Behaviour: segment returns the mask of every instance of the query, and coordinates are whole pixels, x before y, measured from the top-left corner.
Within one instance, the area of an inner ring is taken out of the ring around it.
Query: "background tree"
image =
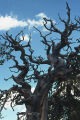
[[[75,18],[74,20],[76,21],[72,22],[71,20],[70,13],[70,9],[68,5],[68,3],[66,3],[67,15],[67,19],[65,20],[63,19],[59,16],[60,21],[64,24],[64,26],[63,30],[58,29],[57,25],[53,23],[54,22],[50,19],[44,18],[44,23],[43,23],[45,28],[48,32],[44,35],[42,33],[39,29],[35,28],[40,34],[41,39],[43,40],[41,41],[46,48],[46,58],[41,57],[43,56],[37,56],[39,57],[34,56],[34,51],[31,46],[31,34],[29,37],[29,42],[26,44],[24,44],[24,40],[23,31],[19,32],[14,38],[11,33],[10,35],[7,31],[6,34],[0,35],[0,36],[2,40],[0,44],[0,54],[1,58],[0,63],[2,66],[4,62],[11,59],[14,61],[14,66],[10,67],[10,71],[15,73],[15,72],[17,68],[17,75],[13,74],[10,78],[17,84],[13,86],[8,90],[0,90],[0,112],[2,111],[5,106],[5,104],[10,98],[11,102],[11,104],[12,110],[15,105],[22,105],[24,104],[26,108],[26,112],[22,112],[17,114],[18,116],[18,120],[19,120],[21,116],[26,116],[25,120],[41,120],[54,119],[56,120],[61,118],[62,117],[67,117],[64,115],[70,116],[71,118],[71,114],[68,115],[69,111],[74,112],[73,110],[77,111],[74,105],[72,102],[80,101],[75,98],[79,95],[75,93],[76,89],[79,93],[79,87],[77,84],[77,80],[79,83],[79,80],[75,78],[79,75],[80,71],[79,61],[80,57],[80,47],[79,43],[80,43],[79,39],[74,40],[70,37],[74,31],[80,31],[80,18]],[[56,86],[51,99],[49,100],[53,101],[51,103],[48,99],[48,94],[54,83],[56,83]],[[36,87],[33,93],[31,91],[31,86],[30,82],[32,81],[36,81]],[[48,36],[52,35],[53,36],[54,34],[60,38],[56,40],[52,39],[48,39],[51,38]],[[44,66],[46,63],[46,73],[44,70],[40,69],[42,65]],[[20,57],[17,60],[15,52],[19,52]],[[20,35],[22,35],[23,40],[20,39]],[[49,115],[48,112],[48,103],[49,105]],[[13,72],[12,69],[15,69]],[[20,58],[21,62],[19,60]],[[66,105],[67,102],[67,107]]]

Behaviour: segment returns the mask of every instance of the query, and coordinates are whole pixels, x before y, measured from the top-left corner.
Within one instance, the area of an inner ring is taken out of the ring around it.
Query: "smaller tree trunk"
[[[41,119],[39,120],[47,120],[48,118],[48,96],[46,96],[43,102],[42,108],[40,109],[42,109],[41,112]]]

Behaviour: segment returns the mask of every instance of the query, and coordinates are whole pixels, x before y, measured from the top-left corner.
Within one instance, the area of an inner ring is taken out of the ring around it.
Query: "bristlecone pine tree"
[[[0,65],[3,65],[6,60],[13,60],[15,65],[9,68],[12,72],[12,69],[18,69],[17,75],[16,77],[13,73],[11,77],[10,77],[16,84],[12,86],[9,90],[0,90],[0,114],[1,112],[5,106],[6,102],[11,99],[11,104],[12,110],[15,105],[21,105],[25,104],[26,112],[22,112],[17,114],[18,116],[17,120],[20,120],[22,116],[25,116],[25,120],[49,120],[47,119],[53,120],[57,120],[65,117],[67,119],[66,117],[68,117],[72,120],[80,120],[76,112],[80,113],[80,109],[79,104],[75,109],[75,106],[78,100],[78,104],[79,102],[79,89],[80,84],[78,84],[79,82],[80,66],[80,41],[77,37],[77,39],[73,39],[71,35],[76,31],[79,33],[80,29],[80,17],[76,18],[73,21],[75,22],[72,22],[70,15],[70,9],[68,3],[66,3],[67,17],[66,21],[59,16],[59,18],[60,22],[64,24],[63,30],[60,30],[57,26],[51,19],[43,18],[44,19],[44,23],[43,23],[45,28],[48,32],[44,35],[43,34],[40,30],[35,27],[35,28],[40,34],[41,39],[42,37],[42,43],[46,48],[46,58],[41,57],[43,56],[37,56],[39,57],[34,56],[34,51],[31,46],[31,36],[29,36],[29,40],[27,44],[28,45],[21,44],[24,40],[24,36],[22,36],[23,40],[19,37],[23,34],[23,30],[15,36],[15,38],[10,34],[8,32],[4,33],[6,34],[0,35],[1,40],[0,47],[0,54],[1,58],[0,61]],[[31,86],[30,82],[32,81],[36,81],[36,85],[35,89],[33,93],[31,91]],[[52,98],[48,98],[48,94],[52,87],[55,82],[55,89],[51,89],[53,90],[52,94]],[[15,54],[13,54],[17,52],[21,53],[20,54],[20,58],[18,59],[22,60],[23,64],[22,63],[20,64],[19,60],[16,59],[16,55]],[[60,38],[54,39],[49,39],[50,34],[51,35],[54,34]],[[41,64],[43,67],[46,63],[46,72],[40,69]],[[70,105],[70,110],[69,108]]]

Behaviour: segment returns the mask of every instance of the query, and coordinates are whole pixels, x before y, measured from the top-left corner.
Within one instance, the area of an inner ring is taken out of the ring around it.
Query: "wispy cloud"
[[[46,14],[42,13],[40,13],[35,16],[38,17],[42,19],[44,18],[48,18]]]
[[[45,22],[43,18],[51,19],[47,16],[47,15],[43,13],[38,13],[40,14],[35,15],[34,19],[30,20],[32,19],[28,19],[27,22],[29,30],[30,29],[34,28],[32,27],[34,26],[41,29],[41,30],[45,32],[48,31],[44,26],[43,22],[44,23]],[[47,26],[51,25],[50,24],[50,22],[47,22]],[[53,23],[55,24],[56,23],[53,19]]]
[[[40,13],[36,15],[35,14],[35,19],[31,19],[33,20],[29,19],[27,21],[29,29],[31,29],[33,26],[38,27],[43,27],[43,22],[44,22],[43,18],[48,18],[47,15],[44,14],[44,13]]]
[[[6,15],[7,16],[0,16],[0,30],[8,30],[12,28],[19,27],[23,27],[27,26],[27,22],[20,20],[17,19],[17,18]]]
[[[38,26],[43,26],[43,20],[42,19],[38,20],[32,19],[34,20],[28,19],[27,22],[30,30],[33,26],[40,27]]]

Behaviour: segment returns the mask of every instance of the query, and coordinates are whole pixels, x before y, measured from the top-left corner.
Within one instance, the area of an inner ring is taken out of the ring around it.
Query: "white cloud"
[[[9,30],[12,28],[21,27],[26,27],[27,25],[28,29],[32,29],[33,27],[34,26],[38,28],[41,28],[39,29],[45,32],[46,32],[46,28],[45,30],[43,23],[44,22],[43,18],[45,18],[49,19],[49,18],[46,14],[41,12],[42,13],[40,13],[36,15],[35,15],[34,19],[30,19],[30,18],[25,21],[22,20],[18,20],[17,17],[12,16],[14,15],[8,16],[10,15],[0,16],[0,30],[6,30],[4,31]],[[28,41],[29,40],[29,36],[27,35],[25,35],[24,38],[25,41]],[[50,24],[48,21],[47,25],[49,26]],[[56,22],[54,21],[53,21],[54,23]]]
[[[38,27],[43,27],[43,22],[44,22],[43,18],[45,17],[48,18],[44,13],[40,13],[36,15],[34,20],[33,18],[32,20],[30,19],[27,20],[28,26],[30,30],[33,26]]]
[[[21,27],[29,26],[27,27],[30,29],[34,26],[39,27],[43,27],[43,20],[44,22],[43,18],[45,17],[48,18],[44,13],[40,13],[36,15],[34,19],[30,20],[32,19],[27,19],[27,21],[19,20],[18,21],[17,17],[12,17],[12,14],[11,16],[7,15],[3,16],[0,16],[0,30],[6,30],[4,31],[9,30],[12,28]],[[28,40],[28,36],[25,36],[25,40]]]
[[[26,112],[26,107],[25,107],[20,111],[22,112]]]
[[[9,109],[13,109],[11,107],[11,99],[13,99],[15,94],[12,94],[11,98],[6,102],[5,107],[5,108]],[[25,112],[26,110],[26,108],[21,105],[17,105],[19,106],[16,106],[17,111],[18,109],[22,111],[20,112]],[[34,92],[35,88],[33,86],[31,89],[32,94]],[[14,103],[13,102],[13,104],[14,104]]]
[[[34,26],[41,29],[41,30],[45,32],[49,31],[45,29],[47,28],[45,28],[43,23],[45,22],[43,18],[44,18],[50,19],[47,15],[43,13],[38,13],[40,14],[35,15],[35,19],[31,19],[33,20],[29,19],[28,18],[27,22],[29,29],[32,29],[33,27]],[[50,24],[50,22],[47,22],[47,26],[51,25]],[[54,25],[55,23],[55,21],[53,20]]]
[[[44,18],[48,18],[46,14],[42,13],[40,13],[35,16],[38,17],[39,17],[43,19]]]
[[[11,96],[7,101],[5,104],[5,108],[10,109],[11,109],[11,99],[12,99],[16,96],[14,95],[18,95],[18,93],[13,93],[15,94],[11,94]],[[14,105],[15,105],[14,101],[13,104]]]
[[[12,102],[6,102],[5,107],[5,108],[10,109],[11,109],[11,105],[10,107],[11,103]]]
[[[20,35],[20,39],[25,41],[29,41],[29,35],[25,34],[27,35],[21,36]]]
[[[32,89],[31,87],[31,92],[33,93],[35,89],[34,86]]]
[[[17,18],[6,15],[7,16],[0,16],[0,30],[8,30],[12,28],[19,27],[23,27],[27,26],[27,22],[20,20],[17,19]]]
[[[43,20],[41,19],[37,20],[33,19],[34,20],[28,19],[27,22],[30,30],[33,26],[38,27],[44,26],[43,25]]]
[[[25,112],[26,107],[25,109],[23,105],[18,105],[13,108],[19,111],[20,111],[24,110]],[[11,110],[12,109],[11,106],[11,101],[7,101],[9,102],[6,102],[5,107],[6,108]]]

